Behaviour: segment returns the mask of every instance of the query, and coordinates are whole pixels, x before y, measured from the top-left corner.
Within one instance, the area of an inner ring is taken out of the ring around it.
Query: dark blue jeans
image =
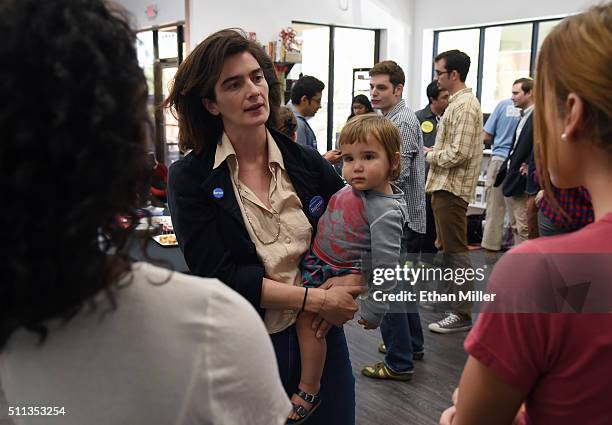
[[[341,327],[332,327],[326,338],[327,346],[327,355],[322,378],[320,394],[322,402],[320,406],[308,421],[308,425],[355,425],[355,381],[352,371],[345,335]],[[281,332],[271,335],[272,342],[275,350],[282,383],[289,397],[297,391],[300,379],[300,354],[295,325]]]
[[[383,319],[380,328],[384,344],[386,345],[387,353],[384,360],[385,364],[393,371],[399,373],[413,371],[413,352],[419,352],[423,351],[424,338],[420,318],[418,313],[387,313]]]
[[[386,345],[387,353],[384,360],[385,364],[393,371],[399,373],[413,371],[413,352],[423,352],[424,337],[416,304],[408,304],[407,302],[399,312],[387,313],[383,319],[380,328],[384,344]],[[415,265],[420,250],[422,246],[423,235],[417,233],[410,229],[406,230],[404,242],[405,250],[404,257]]]

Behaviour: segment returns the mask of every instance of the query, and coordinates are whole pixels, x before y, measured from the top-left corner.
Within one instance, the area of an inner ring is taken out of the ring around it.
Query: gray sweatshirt
[[[368,283],[368,294],[360,297],[361,317],[370,323],[378,325],[389,308],[388,304],[374,301],[371,295],[373,291],[389,292],[397,285],[394,279],[385,281],[379,285],[373,285],[370,275],[373,269],[387,267],[395,269],[401,259],[401,244],[407,221],[407,210],[403,192],[396,186],[392,184],[393,194],[389,195],[372,191],[360,191],[347,186],[335,194],[330,200],[325,213],[319,221],[317,232],[312,249],[317,256],[328,264],[340,268],[359,269]]]

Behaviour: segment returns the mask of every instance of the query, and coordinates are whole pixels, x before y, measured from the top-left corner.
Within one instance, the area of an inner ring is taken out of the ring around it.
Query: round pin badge
[[[222,188],[217,188],[219,187],[215,188],[214,188],[212,193],[215,198],[219,199],[223,197],[224,196],[224,192]]]
[[[421,125],[421,128],[424,133],[430,133],[433,131],[434,127],[433,123],[430,121],[423,121]]]
[[[317,218],[321,216],[323,214],[324,210],[324,202],[323,198],[319,195],[317,195],[312,198],[309,203],[309,211],[311,216]]]

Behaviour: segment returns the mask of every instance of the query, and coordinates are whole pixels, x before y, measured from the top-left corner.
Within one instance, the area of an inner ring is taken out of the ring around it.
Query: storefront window
[[[374,64],[375,31],[370,30],[366,30],[347,28],[335,28],[334,47],[335,56],[334,63],[334,94],[333,135],[334,146],[338,135],[345,123],[351,111],[353,90],[353,69],[358,68],[371,68]],[[354,48],[358,45],[358,49]]]
[[[444,31],[439,33],[437,54],[450,50],[457,49],[467,54],[470,58],[471,62],[470,67],[466,81],[466,85],[471,88],[476,94],[477,84],[479,50],[479,41],[480,33],[479,29],[468,29],[466,30],[460,30]]]
[[[483,73],[481,96],[482,112],[491,113],[499,101],[510,97],[512,84],[516,79],[529,76],[530,71],[532,23],[491,27],[485,29]]]

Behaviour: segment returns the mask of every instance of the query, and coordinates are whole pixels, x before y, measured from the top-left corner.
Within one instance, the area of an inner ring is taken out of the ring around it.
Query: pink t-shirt
[[[612,307],[612,213],[574,233],[525,242],[504,256],[496,266],[489,281],[488,290],[493,293],[497,291],[509,297],[480,316],[465,342],[466,351],[482,363],[507,384],[526,394],[526,412],[523,420],[525,424],[578,425],[612,425]],[[536,313],[536,311],[561,311],[562,313]]]

